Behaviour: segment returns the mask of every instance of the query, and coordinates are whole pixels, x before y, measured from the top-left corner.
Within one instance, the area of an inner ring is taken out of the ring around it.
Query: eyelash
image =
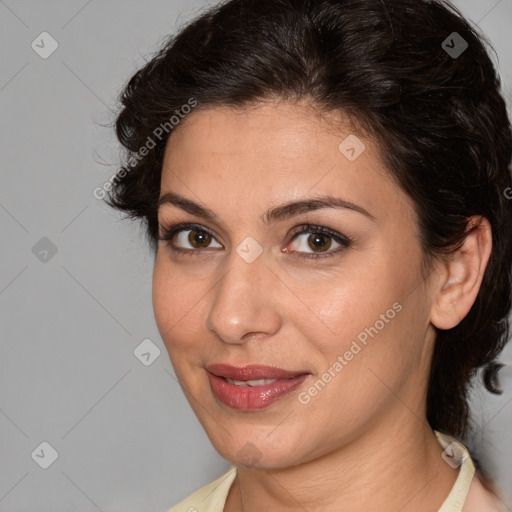
[[[320,253],[309,253],[295,252],[301,256],[307,259],[314,259],[330,257],[344,250],[350,246],[353,240],[352,238],[341,234],[324,226],[304,224],[292,233],[291,242],[300,235],[305,233],[326,235],[338,242],[341,246],[332,251]],[[163,228],[163,232],[157,236],[157,240],[168,242],[172,242],[176,235],[182,231],[193,230],[205,233],[215,238],[214,233],[200,224],[188,223],[181,223]],[[185,249],[177,247],[170,243],[171,250],[175,252],[192,256],[197,256],[204,250],[196,249]]]

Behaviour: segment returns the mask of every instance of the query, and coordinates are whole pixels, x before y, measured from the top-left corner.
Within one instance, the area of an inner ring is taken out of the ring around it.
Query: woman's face
[[[158,217],[162,234],[177,223],[189,223],[167,241],[160,241],[154,269],[153,300],[156,321],[178,379],[197,417],[218,452],[234,464],[273,468],[297,465],[338,449],[370,431],[415,422],[424,415],[425,392],[434,333],[429,321],[432,300],[429,282],[422,278],[420,246],[412,203],[387,174],[371,140],[353,137],[348,128],[333,128],[335,118],[319,117],[312,108],[284,102],[278,104],[262,103],[246,112],[225,107],[193,111],[170,137],[166,150],[161,181],[161,202]],[[338,202],[337,207],[311,202],[328,198]],[[187,200],[180,205],[174,200],[178,196]]]

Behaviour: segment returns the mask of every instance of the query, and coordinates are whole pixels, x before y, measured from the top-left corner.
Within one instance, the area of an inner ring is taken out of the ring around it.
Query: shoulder
[[[219,478],[200,488],[172,508],[167,512],[222,512],[230,487],[236,475],[237,468],[235,465]]]
[[[463,509],[463,512],[504,512],[508,510],[498,496],[485,486],[483,482],[475,472]]]

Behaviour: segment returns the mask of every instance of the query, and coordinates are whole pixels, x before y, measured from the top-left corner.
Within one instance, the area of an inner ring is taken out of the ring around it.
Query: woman
[[[497,75],[479,36],[453,7],[436,1],[402,0],[232,0],[209,10],[167,41],[157,55],[132,77],[122,94],[122,109],[116,121],[117,136],[127,151],[126,164],[113,182],[109,203],[145,223],[155,251],[153,302],[156,321],[182,389],[217,452],[234,465],[228,473],[185,499],[171,511],[428,511],[505,511],[505,505],[462,443],[469,431],[468,388],[477,370],[482,369],[486,388],[497,393],[497,357],[508,339],[507,316],[511,308],[512,202],[506,197],[511,185],[512,133]]]

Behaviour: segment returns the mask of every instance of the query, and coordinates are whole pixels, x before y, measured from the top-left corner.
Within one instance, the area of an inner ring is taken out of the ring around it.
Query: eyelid
[[[297,237],[303,234],[320,234],[328,236],[341,245],[337,249],[317,252],[290,251],[286,250],[282,252],[291,253],[307,259],[325,258],[338,253],[348,248],[353,242],[352,238],[326,226],[320,225],[314,225],[307,222],[296,227],[288,232],[287,238],[291,238],[288,243],[292,243]],[[208,228],[198,223],[183,222],[173,224],[164,228],[160,223],[157,239],[162,241],[171,242],[180,232],[195,230],[209,234],[218,244],[223,245],[217,239],[216,234]],[[185,249],[180,247],[176,247],[171,243],[169,243],[172,251],[192,255],[211,252],[210,248],[200,249]]]
[[[311,224],[307,222],[294,229],[291,233],[292,241],[298,236],[302,234],[312,233],[319,234],[317,233],[323,234],[332,238],[342,245],[348,246],[353,240],[352,238],[326,226],[322,225]]]
[[[159,240],[167,241],[174,237],[178,232],[183,231],[192,230],[203,231],[214,237],[216,236],[213,231],[200,224],[196,223],[182,222],[184,223],[179,222],[165,227],[159,222],[159,230],[156,238]]]
[[[305,258],[313,259],[322,258],[333,256],[349,248],[354,240],[352,238],[326,226],[320,225],[314,225],[307,222],[292,231],[290,243],[291,243],[299,236],[303,234],[319,234],[327,236],[340,245],[337,248],[319,252],[287,251]]]

